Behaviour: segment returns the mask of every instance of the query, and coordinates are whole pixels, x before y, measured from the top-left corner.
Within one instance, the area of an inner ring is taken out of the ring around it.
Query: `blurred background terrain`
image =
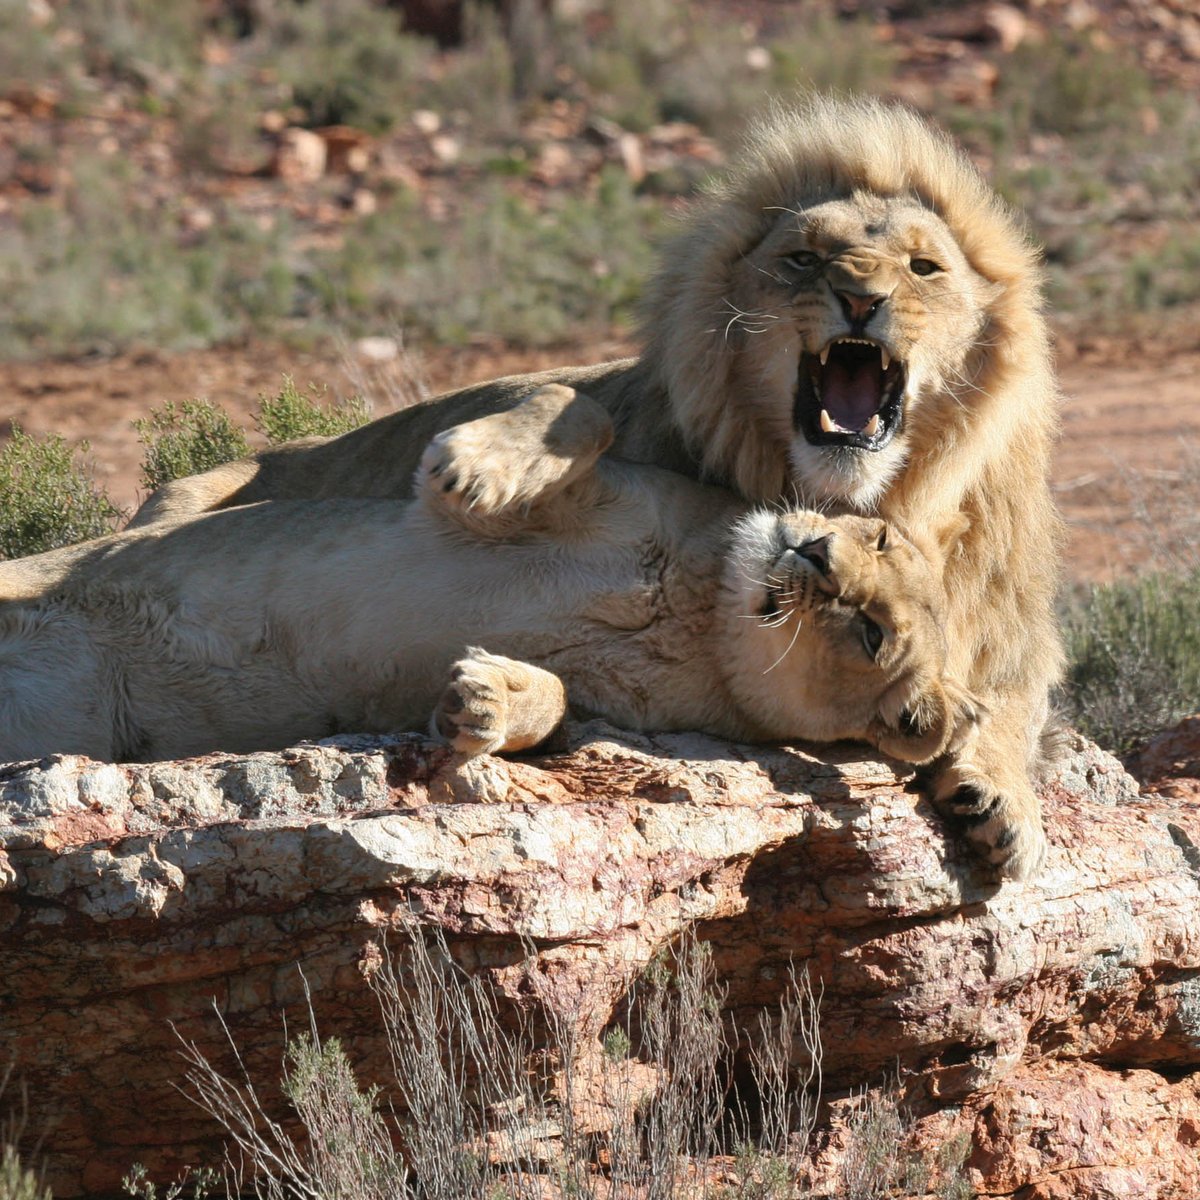
[[[203,396],[249,427],[250,445],[265,437],[247,421],[260,394],[276,395],[284,373],[334,399],[363,395],[377,416],[427,393],[504,373],[634,352],[636,303],[657,248],[696,189],[735,150],[741,129],[767,99],[810,87],[865,91],[905,99],[952,131],[1042,241],[1067,407],[1054,487],[1070,523],[1069,577],[1079,585],[1153,573],[1187,580],[1196,607],[1200,488],[1200,14],[1193,0],[694,0],[392,0],[0,0],[0,433],[62,434],[65,449],[87,439],[86,461],[117,508],[131,511],[147,484],[140,467],[151,412]]]

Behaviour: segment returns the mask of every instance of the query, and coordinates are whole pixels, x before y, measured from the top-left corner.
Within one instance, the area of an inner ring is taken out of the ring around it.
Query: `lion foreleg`
[[[556,675],[541,668],[471,647],[463,658],[452,665],[450,681],[437,704],[431,720],[432,733],[446,739],[457,752],[474,755],[528,749],[545,740],[563,720],[567,707],[565,687]]]
[[[1010,696],[988,701],[993,716],[977,733],[969,747],[941,762],[932,775],[932,796],[939,808],[962,828],[968,840],[1006,879],[1029,880],[1042,864],[1047,846],[1042,820],[1041,805],[1032,778],[1041,721],[1030,719],[1030,705]]]
[[[598,403],[569,387],[553,384],[544,386],[513,408],[455,426],[433,437],[417,470],[416,491],[425,504],[453,517],[473,532],[502,537],[531,525],[531,513],[561,496],[566,488],[589,474],[614,437],[611,416]]]

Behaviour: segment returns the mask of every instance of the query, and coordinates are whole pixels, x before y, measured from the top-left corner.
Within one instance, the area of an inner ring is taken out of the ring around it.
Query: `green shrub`
[[[325,391],[310,383],[307,393],[301,393],[290,376],[284,376],[282,387],[275,396],[260,395],[256,424],[272,445],[310,436],[334,437],[363,425],[371,416],[366,402],[359,396],[334,404],[322,402]]]
[[[142,465],[142,483],[151,491],[175,479],[205,471],[248,454],[250,450],[244,433],[223,410],[204,400],[186,401],[177,409],[173,402],[168,402],[143,419],[134,422],[140,443],[146,448]]]
[[[393,7],[375,4],[370,0],[293,0],[262,7],[260,26],[245,53],[248,63],[269,71],[284,90],[284,102],[296,105],[303,112],[303,123],[310,125],[350,124],[375,133],[385,132],[410,112],[433,51],[432,44],[402,32],[400,16]]]
[[[1070,718],[1083,732],[1110,750],[1120,753],[1200,708],[1200,571],[1179,574],[1155,573],[1136,580],[1092,587],[1073,596],[1066,605],[1064,621],[1069,663],[1064,691]]]
[[[1141,110],[1153,102],[1151,79],[1127,50],[1101,47],[1083,34],[1055,34],[1044,43],[1024,42],[1003,64],[996,92],[997,109],[1007,112],[1010,120],[1031,130],[1069,135],[1096,131],[1110,137],[1114,132],[1136,129]]]
[[[52,435],[40,440],[14,427],[11,439],[0,452],[0,558],[18,558],[112,532],[121,514],[95,484],[89,472],[76,461],[75,453],[60,435]],[[86,453],[87,443],[82,443],[78,451]]]
[[[15,221],[0,227],[0,283],[12,317],[0,325],[0,353],[34,355],[118,349],[139,341],[172,348],[207,344],[254,330],[274,328],[303,308],[306,259],[288,257],[290,226],[285,218],[265,229],[245,215],[226,213],[203,234],[189,238],[182,235],[180,201],[159,201],[138,168],[118,157],[86,156],[75,162],[64,205],[56,198],[37,199],[22,205]]]
[[[5,0],[0,5],[0,78],[3,88],[15,90],[20,84],[33,89],[60,80],[65,63],[75,64],[78,51],[55,43],[53,26],[35,20],[31,5]]]
[[[81,52],[88,70],[94,76],[117,79],[160,94],[171,93],[184,75],[200,70],[207,17],[202,0],[171,0],[170,4],[156,0],[71,0],[68,13],[59,17],[60,24],[68,24],[81,34]]]
[[[790,93],[799,87],[883,92],[892,78],[895,57],[866,22],[840,20],[815,6],[794,6],[800,11],[779,16],[776,34],[756,48],[736,22],[702,6],[681,19],[679,6],[667,0],[617,0],[605,7],[607,23],[598,36],[576,24],[559,27],[559,40],[566,63],[588,85],[593,102],[627,128],[641,130],[663,121],[684,120],[718,136],[735,133],[770,92]]]

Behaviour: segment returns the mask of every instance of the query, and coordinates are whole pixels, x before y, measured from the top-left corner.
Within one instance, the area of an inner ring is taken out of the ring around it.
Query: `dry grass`
[[[1115,481],[1134,516],[1139,561],[1129,576],[1113,583],[1070,589],[1060,608],[1069,657],[1062,702],[1070,720],[1094,741],[1117,753],[1129,752],[1141,742],[1200,709],[1200,554],[1197,550],[1200,521],[1195,483],[1200,471],[1200,451],[1188,445],[1178,467],[1157,477],[1119,473]]]
[[[316,1028],[290,1042],[283,1089],[305,1133],[296,1138],[268,1112],[247,1072],[233,1080],[219,1073],[194,1044],[185,1045],[187,1092],[227,1130],[230,1150],[225,1188],[266,1198],[311,1197],[326,1200],[462,1200],[467,1197],[543,1200],[553,1196],[578,1200],[781,1200],[803,1196],[796,1174],[809,1146],[821,1080],[817,996],[803,973],[793,975],[778,1012],[746,1040],[755,1103],[750,1107],[729,1091],[737,1045],[722,1018],[722,1002],[707,947],[690,938],[635,979],[600,1046],[579,1044],[574,1018],[551,1023],[549,1040],[535,1036],[528,1020],[499,1002],[491,987],[456,967],[441,936],[412,931],[402,959],[386,954],[372,981],[392,1055],[392,1072],[383,1092],[359,1086],[343,1047],[333,1038],[322,1040]]]

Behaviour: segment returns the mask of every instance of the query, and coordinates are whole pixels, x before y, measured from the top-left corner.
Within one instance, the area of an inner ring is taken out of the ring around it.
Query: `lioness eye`
[[[861,618],[862,624],[862,637],[864,647],[870,658],[874,660],[884,640],[883,630],[879,625],[864,614]]]
[[[813,269],[820,265],[821,260],[820,256],[812,252],[800,251],[783,257],[784,263],[796,269],[805,271]]]
[[[927,258],[914,258],[910,260],[910,268],[917,276],[928,276],[941,271],[942,269],[939,264]]]

